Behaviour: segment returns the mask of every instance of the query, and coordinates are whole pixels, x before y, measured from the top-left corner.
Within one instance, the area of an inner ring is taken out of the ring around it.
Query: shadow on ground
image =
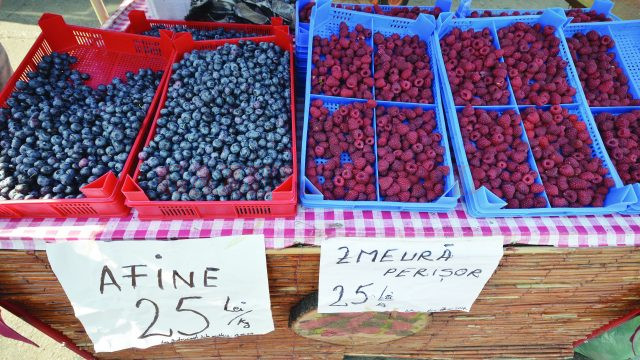
[[[89,1],[85,0],[62,0],[52,1],[30,0],[4,0],[0,9],[0,21],[2,21],[32,25],[36,24],[42,13],[46,12],[62,14],[69,23],[85,26],[98,27],[99,23]],[[103,0],[110,14],[117,9],[121,1],[117,0]]]

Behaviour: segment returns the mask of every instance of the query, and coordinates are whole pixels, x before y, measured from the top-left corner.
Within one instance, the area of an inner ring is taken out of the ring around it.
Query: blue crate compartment
[[[470,17],[472,12],[476,11],[480,13],[487,11],[494,15],[498,16],[502,13],[506,13],[511,16],[519,16],[526,12],[530,13],[541,12],[545,9],[476,9],[472,8],[472,0],[462,0],[459,5],[454,15],[459,18],[466,18]],[[611,12],[614,6],[613,1],[607,0],[595,0],[591,8],[582,8],[576,9],[586,12],[594,10],[599,14],[605,15],[615,21],[622,20]],[[568,9],[554,8],[558,12],[566,13]],[[516,15],[513,13],[520,13]]]
[[[615,59],[622,70],[629,80],[629,91],[635,100],[640,98],[640,20],[619,22],[582,23],[567,25],[563,30],[565,37],[569,38],[578,33],[586,33],[593,30],[602,35],[608,35],[614,40],[615,46],[608,51],[615,53]]]
[[[541,16],[521,16],[494,18],[455,19],[449,14],[442,15],[438,20],[438,25],[435,42],[439,72],[444,107],[459,174],[461,181],[466,205],[470,214],[477,217],[557,216],[599,214],[606,214],[624,211],[628,206],[637,202],[638,198],[631,187],[623,185],[607,154],[592,116],[588,109],[581,86],[577,78],[577,74],[573,66],[561,28],[555,34],[561,38],[561,55],[568,60],[568,78],[574,78],[568,83],[576,88],[576,103],[564,105],[580,115],[580,117],[586,124],[593,141],[592,147],[594,155],[602,159],[615,183],[615,187],[611,189],[603,207],[567,208],[556,208],[550,207],[534,209],[508,209],[503,207],[507,204],[485,188],[475,189],[463,145],[457,114],[463,107],[454,105],[453,97],[445,69],[439,41],[440,37],[450,32],[452,28],[457,27],[463,30],[471,28],[477,30],[489,27],[493,31],[493,35],[497,40],[497,29],[507,26],[514,22],[521,21],[531,24],[537,22],[547,25],[560,26],[563,22],[564,14],[559,14],[553,10],[548,10]],[[483,106],[477,107],[487,110],[502,111],[508,109],[522,109],[530,106],[512,106]],[[530,157],[530,165],[535,166],[535,161]]]
[[[301,174],[300,195],[302,204],[308,207],[408,211],[419,211],[442,212],[450,211],[456,206],[460,193],[452,171],[445,179],[445,192],[438,200],[428,203],[406,203],[381,201],[377,190],[377,201],[351,201],[325,200],[321,192],[313,186],[306,176],[306,159],[309,117],[309,109],[311,102],[315,99],[322,99],[326,107],[335,110],[339,105],[357,102],[362,102],[366,100],[335,97],[311,94],[311,71],[307,70],[306,82],[304,120],[302,143],[302,166],[304,170]],[[393,33],[418,35],[428,43],[430,57],[436,49],[432,35],[435,26],[431,16],[422,15],[416,20],[410,20],[380,16],[340,9],[326,5],[314,8],[310,30],[311,34],[327,37],[338,32],[340,22],[344,21],[352,28],[357,24],[361,24],[372,30],[372,34],[379,31],[386,35]],[[410,107],[420,107],[426,110],[434,110],[436,114],[437,130],[442,136],[441,144],[445,150],[445,165],[452,166],[451,157],[446,134],[445,123],[440,103],[440,90],[438,84],[434,56],[430,60],[434,74],[433,91],[435,104],[421,104],[380,101],[378,105]],[[376,132],[374,150],[377,156],[377,134]],[[307,58],[308,69],[312,68],[311,58]],[[376,120],[374,112],[374,132]],[[376,168],[376,187],[377,185],[377,165]],[[374,73],[372,57],[372,75]]]
[[[635,110],[640,111],[640,106],[630,106],[626,107],[592,107],[591,112],[595,120],[596,115],[602,113],[609,113],[614,115],[618,115],[630,112]],[[640,202],[637,202],[630,205],[626,210],[620,213],[630,215],[640,214]],[[630,185],[633,189],[639,201],[640,201],[640,183],[635,183]]]
[[[456,161],[458,167],[459,175],[461,176],[467,210],[472,216],[479,217],[487,216],[498,217],[506,211],[513,212],[518,212],[523,209],[506,209],[507,202],[492,192],[485,186],[475,188],[470,166],[464,149],[463,140],[459,125],[453,128],[449,121],[454,151],[457,159],[462,159]],[[522,132],[520,139],[528,146],[527,161],[532,171],[534,171],[538,174],[534,183],[542,184],[537,165],[532,153],[522,121],[520,125]],[[520,115],[518,108],[511,106],[477,106],[472,109],[480,109],[488,112],[495,111],[500,115],[509,110],[511,110]],[[551,207],[547,196],[544,191],[541,195],[545,200],[546,208],[528,209],[529,210],[545,210]],[[454,111],[456,125],[457,123],[457,113],[462,111],[466,107],[462,106],[456,106]],[[460,141],[456,143],[455,135],[459,137]],[[454,115],[447,114],[448,118]]]

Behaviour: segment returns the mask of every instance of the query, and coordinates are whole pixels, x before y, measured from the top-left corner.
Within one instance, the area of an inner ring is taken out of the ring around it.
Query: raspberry
[[[542,184],[534,183],[531,186],[531,192],[535,194],[543,193],[545,191],[545,187]]]
[[[587,181],[580,178],[574,178],[576,177],[569,179],[568,184],[569,184],[569,188],[573,190],[584,190],[590,188],[591,184],[591,183]]]
[[[367,166],[367,162],[365,158],[357,158],[352,160],[355,168],[358,169],[363,169]]]
[[[516,191],[516,187],[511,183],[503,183],[501,188],[504,196],[507,200],[512,199],[514,196]]]
[[[422,185],[418,184],[414,184],[411,188],[411,196],[415,198],[419,198],[425,196],[427,193],[425,189]]]
[[[379,177],[379,182],[380,190],[382,191],[386,190],[390,187],[393,182],[393,179],[390,177],[381,177],[380,179]]]
[[[408,202],[411,197],[410,193],[407,191],[403,191],[398,194],[398,201],[403,202]]]
[[[397,177],[396,182],[400,187],[401,191],[408,191],[411,186],[411,182],[406,178],[398,178]]]
[[[525,195],[529,193],[530,189],[530,187],[526,184],[523,182],[518,182],[516,185],[516,189],[518,193],[525,194]]]

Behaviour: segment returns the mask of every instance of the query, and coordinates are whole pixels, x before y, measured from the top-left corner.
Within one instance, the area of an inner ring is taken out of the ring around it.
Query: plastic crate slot
[[[146,40],[136,39],[134,42],[134,48],[137,53],[143,55],[152,55],[161,56],[162,53],[160,47],[160,43]]]
[[[105,47],[104,41],[101,34],[95,33],[91,33],[83,31],[74,30],[72,32],[79,44],[83,45],[100,47],[101,48]]]
[[[79,203],[75,204],[57,204],[53,205],[54,209],[64,216],[85,215],[98,215],[98,212],[89,204],[82,204]]]
[[[164,216],[189,217],[197,217],[198,215],[194,208],[190,207],[182,206],[159,206],[160,210]]]
[[[266,215],[270,215],[271,213],[271,208],[267,206],[236,206],[235,208],[237,215],[241,216]]]

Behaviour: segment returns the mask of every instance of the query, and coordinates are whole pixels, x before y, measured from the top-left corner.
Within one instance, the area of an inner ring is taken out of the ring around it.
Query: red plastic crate
[[[272,200],[268,201],[151,201],[137,183],[139,172],[140,162],[137,167],[133,177],[127,177],[122,190],[126,198],[126,205],[137,210],[141,219],[183,219],[206,218],[258,218],[295,216],[297,201],[297,184],[298,174],[296,142],[296,132],[293,60],[293,45],[287,32],[276,32],[274,36],[252,38],[253,42],[271,42],[290,53],[291,126],[293,174],[272,192]],[[233,39],[195,42],[187,32],[174,37],[175,50],[171,63],[179,62],[185,53],[194,50],[214,49],[225,44],[235,44],[242,39]],[[166,101],[169,80],[166,81],[151,129],[146,140],[145,145],[150,143],[156,133],[156,122]]]
[[[125,206],[121,189],[126,175],[131,173],[137,160],[137,154],[141,148],[165,83],[167,79],[173,49],[169,33],[164,33],[161,38],[156,39],[143,36],[69,25],[65,23],[61,15],[43,14],[39,22],[42,32],[0,94],[0,106],[6,106],[6,101],[14,90],[17,80],[28,80],[26,73],[33,70],[42,57],[53,52],[67,52],[79,59],[73,68],[91,75],[88,85],[94,87],[100,84],[109,84],[114,77],[124,77],[127,71],[135,72],[142,68],[165,71],[152,102],[121,173],[117,176],[112,172],[108,172],[95,181],[79,189],[86,197],[81,199],[19,200],[0,201],[0,217],[93,217],[122,216],[129,213],[130,209]]]
[[[288,34],[290,28],[283,24],[283,19],[279,17],[275,17],[271,18],[271,25],[240,24],[236,23],[207,22],[176,20],[169,20],[147,19],[144,11],[134,10],[128,14],[130,22],[125,31],[128,33],[141,34],[146,31],[150,30],[153,25],[163,25],[171,29],[177,26],[185,26],[194,29],[207,30],[220,29],[231,30],[239,32],[258,34],[260,36],[268,36],[273,35],[277,32],[284,32]],[[218,40],[206,40],[209,41],[220,41],[225,39]]]

